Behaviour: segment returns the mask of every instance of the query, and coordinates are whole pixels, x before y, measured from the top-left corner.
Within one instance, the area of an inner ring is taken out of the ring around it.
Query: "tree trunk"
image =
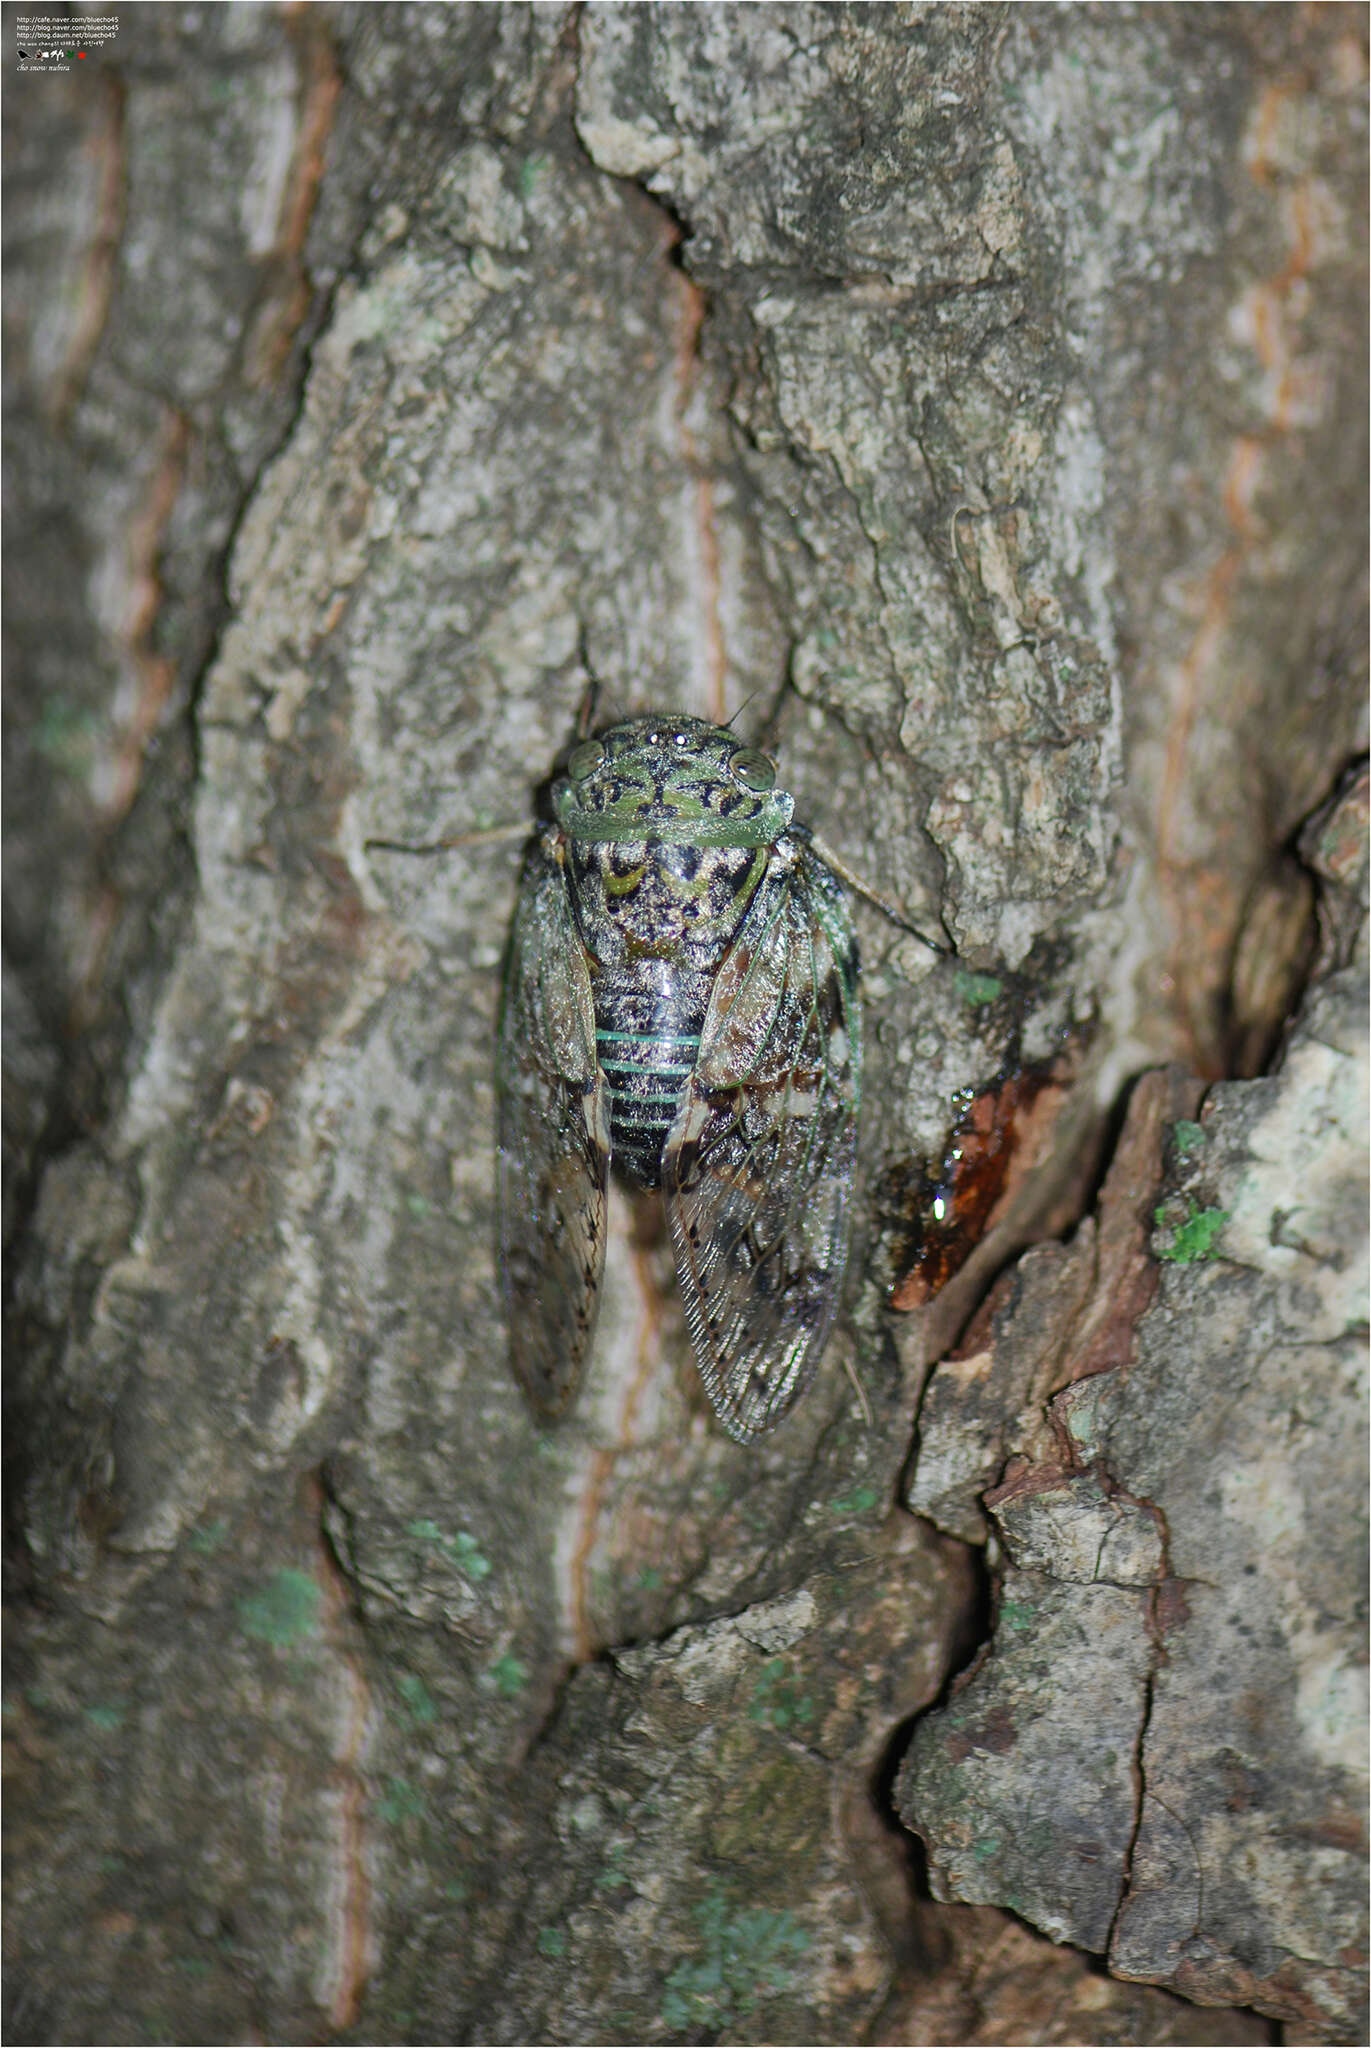
[[[6,1218],[10,1265],[10,2038],[21,2040],[1236,2042],[1364,2039],[1365,1047],[1365,15],[1355,9],[545,5],[125,9],[113,38],[63,62],[6,60]],[[595,718],[689,711],[772,748],[800,819],[914,931],[857,897],[868,1038],[849,1289],[819,1380],[778,1428],[744,1449],[709,1415],[654,1204],[613,1195],[606,1292],[584,1397],[556,1427],[530,1416],[508,1371],[495,1251],[492,1045],[523,830],[592,690]]]

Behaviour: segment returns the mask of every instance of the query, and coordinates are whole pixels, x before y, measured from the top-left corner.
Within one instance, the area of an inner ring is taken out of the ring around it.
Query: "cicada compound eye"
[[[762,793],[772,789],[775,781],[775,766],[767,755],[756,748],[741,751],[732,757],[729,766],[734,779],[746,789],[755,793]]]
[[[603,762],[606,756],[605,747],[600,740],[592,738],[583,741],[574,748],[568,760],[567,769],[572,781],[579,782],[586,780]]]

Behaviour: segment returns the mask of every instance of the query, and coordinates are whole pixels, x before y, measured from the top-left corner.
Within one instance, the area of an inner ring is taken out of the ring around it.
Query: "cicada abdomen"
[[[514,1370],[539,1413],[560,1413],[577,1389],[592,1339],[603,1261],[610,1160],[630,1185],[662,1191],[688,1327],[707,1394],[728,1434],[745,1443],[775,1425],[807,1387],[838,1309],[848,1248],[861,1056],[857,948],[844,888],[792,821],[793,798],[776,788],[773,762],[726,730],[682,716],[633,719],[577,746],[553,791],[554,822],[531,848],[522,879],[506,978],[499,1054],[501,1258]]]

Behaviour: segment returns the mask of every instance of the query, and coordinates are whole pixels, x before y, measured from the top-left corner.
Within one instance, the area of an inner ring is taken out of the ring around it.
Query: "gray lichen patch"
[[[1049,1473],[1033,1477],[1032,1483],[1019,1487],[1010,1482],[985,1497],[1007,1548],[1021,1570],[1042,1570],[1064,1583],[1144,1588],[1160,1583],[1165,1567],[1163,1533],[1157,1517],[1140,1504],[1106,1490],[1096,1472],[1085,1471],[1062,1475]]]
[[[452,1930],[438,1930],[395,1963],[384,1996],[504,2037],[670,2042],[706,2028],[740,2040],[853,2038],[869,2024],[892,1982],[893,1956],[855,1873],[866,1850],[843,1819],[877,1761],[889,1727],[931,1694],[946,1646],[929,1640],[931,1620],[946,1595],[934,1544],[907,1518],[872,1539],[869,1559],[830,1580],[614,1655],[574,1673],[510,1792],[524,1818],[518,1860],[501,1868],[499,1831],[468,1846],[469,1867],[479,1872]],[[413,1831],[433,1824],[438,1780]]]
[[[1065,1577],[1009,1571],[1002,1585],[993,1653],[945,1708],[921,1723],[897,1787],[897,1803],[907,1818],[917,1818],[930,1843],[930,1868],[937,1897],[1006,1905],[1055,1939],[1100,1952],[1106,1948],[1125,1877],[1135,1809],[1134,1755],[1153,1659],[1146,1591],[1074,1583]]]

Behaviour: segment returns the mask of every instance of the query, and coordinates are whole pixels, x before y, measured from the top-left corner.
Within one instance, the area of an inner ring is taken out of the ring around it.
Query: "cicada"
[[[553,821],[532,844],[523,872],[507,964],[499,1048],[499,1197],[502,1271],[514,1372],[540,1416],[559,1415],[577,1394],[591,1346],[604,1263],[610,1165],[633,1187],[662,1193],[687,1324],[704,1388],[725,1431],[744,1444],[775,1426],[809,1385],[833,1323],[847,1260],[859,1100],[861,1032],[857,945],[844,886],[794,816],[771,759],[727,730],[687,716],[646,716],[577,743],[552,790]]]

